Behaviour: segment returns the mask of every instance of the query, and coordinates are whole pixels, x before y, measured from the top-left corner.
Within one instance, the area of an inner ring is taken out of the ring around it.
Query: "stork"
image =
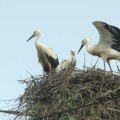
[[[70,57],[71,55],[70,59],[65,59],[65,60],[61,62],[62,63],[58,65],[55,71],[57,72],[55,73],[59,73],[59,72],[66,69],[70,67],[70,68],[74,69],[72,68],[75,68],[76,64],[76,60],[75,51],[73,48],[70,52]]]
[[[102,58],[104,62],[104,68],[105,66],[105,62],[107,62],[111,71],[112,71],[112,69],[110,65],[110,60],[115,59],[115,60],[119,60],[120,62],[120,29],[114,26],[108,24],[104,22],[98,21],[94,21],[96,22],[93,22],[94,27],[95,26],[99,33],[99,42],[96,44],[92,46],[89,45],[89,40],[87,39],[83,39],[82,42],[80,49],[78,50],[78,54],[79,53],[81,49],[82,49],[84,45],[86,46],[86,50],[92,55],[97,56]]]
[[[44,71],[46,72],[44,73],[50,74],[48,73],[52,73],[59,64],[58,57],[56,53],[54,52],[52,48],[49,48],[45,45],[40,42],[39,41],[40,35],[41,37],[41,32],[39,30],[35,30],[37,31],[34,31],[32,35],[27,41],[31,40],[34,36],[35,38],[35,44],[37,52],[38,58],[38,62],[40,62],[42,66]]]

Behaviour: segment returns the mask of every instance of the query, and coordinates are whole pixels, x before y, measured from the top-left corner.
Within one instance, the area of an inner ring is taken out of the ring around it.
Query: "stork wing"
[[[108,24],[104,22],[96,21],[97,22],[93,22],[93,23],[97,29],[99,33],[100,37],[100,42],[106,43],[105,44],[110,46],[112,48],[120,52],[120,29],[114,26]]]
[[[57,66],[56,71],[57,73],[65,69],[69,66],[70,62],[70,61],[66,59],[64,60]]]
[[[48,47],[42,44],[42,46],[45,48],[43,49],[48,60],[52,66],[54,68],[55,68],[59,65],[58,56],[57,55],[52,48],[48,48]]]
[[[39,61],[42,61],[40,60],[42,56],[45,56],[52,66],[54,68],[56,68],[59,64],[58,58],[57,54],[52,50],[54,49],[49,48],[45,45],[41,43],[37,43],[36,45],[36,49],[37,49],[39,55],[38,56]]]
[[[58,58],[56,54],[56,58],[55,58],[50,55],[46,53],[46,56],[53,68],[56,68],[59,64]]]

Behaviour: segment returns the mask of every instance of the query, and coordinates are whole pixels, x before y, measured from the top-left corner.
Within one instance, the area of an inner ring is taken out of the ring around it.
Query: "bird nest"
[[[19,97],[19,105],[18,109],[20,112],[19,116],[25,115],[24,116],[29,116],[29,120],[120,120],[120,78],[119,74],[114,74],[110,72],[106,72],[99,69],[95,70],[96,69],[86,69],[82,70],[78,69],[74,70],[70,69],[66,69],[68,70],[62,71],[58,74],[53,74],[41,76],[31,76],[31,78],[24,80],[19,81],[26,84],[26,87],[23,95]]]

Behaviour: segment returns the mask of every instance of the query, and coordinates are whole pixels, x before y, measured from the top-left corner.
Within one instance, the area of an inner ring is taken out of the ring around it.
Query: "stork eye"
[[[33,34],[36,34],[36,31],[34,31]]]

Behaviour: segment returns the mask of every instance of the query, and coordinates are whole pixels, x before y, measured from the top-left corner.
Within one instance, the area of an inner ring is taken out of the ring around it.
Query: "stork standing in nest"
[[[48,74],[54,72],[55,68],[59,65],[58,57],[57,54],[52,50],[54,49],[49,48],[45,45],[40,42],[39,43],[39,39],[41,35],[41,34],[39,30],[35,30],[37,31],[34,31],[32,35],[27,41],[28,41],[34,37],[35,37],[35,44],[37,52],[38,58],[38,62],[40,62],[43,68],[43,70],[46,71],[44,72]]]
[[[78,53],[79,53],[81,49],[82,49],[84,45],[86,46],[86,50],[92,55],[97,56],[102,58],[104,62],[104,70],[105,68],[105,62],[107,62],[111,71],[112,71],[112,69],[110,65],[110,60],[115,59],[115,60],[119,60],[120,62],[120,29],[114,26],[108,24],[104,22],[96,21],[94,22],[93,23],[94,27],[95,26],[99,33],[100,38],[98,43],[92,46],[89,45],[89,43],[88,39],[84,39],[82,40],[82,44],[79,50],[78,49]]]
[[[62,63],[58,65],[55,71],[57,72],[55,73],[58,73],[63,70],[67,69],[71,68],[69,69],[74,69],[76,65],[76,61],[75,50],[73,48],[70,52],[70,57],[71,55],[70,59],[65,59],[65,60],[61,62]]]

